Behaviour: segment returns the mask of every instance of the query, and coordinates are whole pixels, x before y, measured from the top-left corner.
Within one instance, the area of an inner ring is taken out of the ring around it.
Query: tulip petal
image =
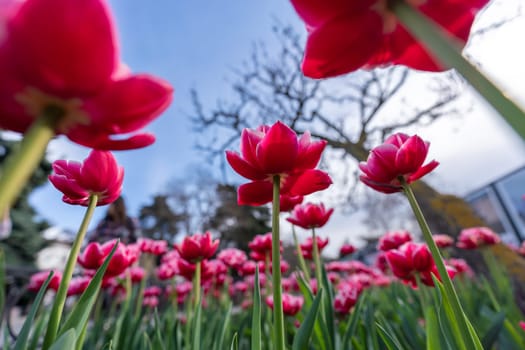
[[[250,166],[254,168],[258,168],[258,162],[256,152],[257,145],[260,143],[264,136],[264,133],[258,130],[244,129],[241,134],[240,152],[243,158]]]
[[[299,149],[296,164],[296,169],[302,170],[315,168],[318,164],[320,160],[322,153],[325,148],[327,141],[323,140],[315,142],[310,142],[310,134],[311,133],[307,132],[301,136],[299,140]]]
[[[396,155],[395,161],[395,165],[399,174],[404,174],[416,172],[423,163],[427,155],[428,148],[424,141],[419,137],[415,135],[406,140],[403,144],[399,149]]]
[[[235,172],[236,172],[240,175],[248,179],[253,180],[261,180],[266,179],[267,175],[261,172],[246,161],[236,152],[232,151],[226,151],[226,158],[228,162]]]
[[[106,1],[100,0],[33,0],[24,2],[11,22],[8,45],[11,59],[17,71],[28,84],[49,93],[55,94],[61,97],[75,97],[93,94],[106,84],[117,65],[117,43],[112,20]]]
[[[239,205],[243,205],[258,206],[263,205],[272,201],[273,197],[273,184],[269,181],[255,181],[250,183],[242,184],[238,189],[238,196],[237,201]]]
[[[316,169],[309,169],[305,171],[298,174],[288,176],[285,181],[285,184],[282,189],[283,194],[294,196],[301,195],[307,195],[319,191],[323,190],[329,187],[332,183],[330,176],[326,172]]]
[[[390,144],[382,144],[371,151],[366,163],[369,177],[375,181],[380,182],[390,182],[394,178],[399,175],[395,166],[395,159],[398,149],[398,148]]]
[[[279,121],[272,125],[271,127],[257,146],[256,152],[258,163],[262,171],[267,174],[275,174],[284,173],[292,170],[296,162],[298,151],[298,142],[296,133],[290,128],[281,122]]]
[[[403,191],[401,186],[397,186],[391,185],[387,183],[383,183],[377,182],[373,180],[366,176],[361,175],[359,178],[364,184],[380,192],[387,194],[395,193]]]
[[[439,164],[439,162],[433,160],[424,166],[419,168],[415,173],[411,174],[407,180],[408,183],[411,183],[419,179],[434,170]]]

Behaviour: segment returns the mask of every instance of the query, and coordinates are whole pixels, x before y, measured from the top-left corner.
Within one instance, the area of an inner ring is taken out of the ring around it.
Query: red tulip
[[[113,248],[117,240],[111,240],[101,245],[97,242],[89,243],[84,250],[78,257],[79,264],[86,269],[96,270],[101,266]],[[117,248],[110,261],[105,274],[105,277],[112,277],[117,276],[124,272],[134,261],[134,257],[130,253],[125,245],[119,242]]]
[[[158,306],[159,302],[159,298],[156,296],[150,296],[146,297],[146,295],[143,300],[143,306],[149,307],[150,308],[154,308]]]
[[[240,186],[238,190],[238,204],[243,205],[261,205],[272,201],[273,189],[272,176],[281,175],[281,195],[297,196],[310,194],[327,188],[331,183],[330,177],[323,171],[314,169],[318,163],[327,141],[321,141],[311,142],[309,132],[302,135],[299,139],[294,131],[279,121],[270,127],[262,126],[255,130],[249,129],[244,129],[241,135],[240,154],[233,151],[226,151],[227,161],[236,172],[252,182]]]
[[[228,248],[223,250],[218,254],[217,258],[223,262],[226,265],[231,268],[236,269],[240,268],[248,260],[247,256],[245,252],[239,249],[235,248]]]
[[[437,246],[441,248],[446,248],[451,246],[454,244],[454,240],[451,236],[444,234],[436,234],[432,236]]]
[[[250,241],[248,245],[251,250],[262,254],[271,253],[272,247],[272,233],[270,232],[263,235],[257,235]],[[281,244],[282,246],[282,242],[280,242]]]
[[[295,206],[302,203],[304,199],[304,196],[295,196],[281,195],[280,198],[280,212],[288,212],[292,210]]]
[[[285,315],[292,316],[296,315],[302,308],[305,299],[301,296],[296,296],[286,293],[282,293],[283,312]],[[274,305],[273,296],[268,296],[266,299],[266,303],[272,310]]]
[[[340,249],[340,255],[343,256],[349,255],[354,253],[356,250],[355,246],[354,246],[351,244],[345,243],[347,244],[343,244]]]
[[[406,134],[398,133],[387,138],[383,144],[373,149],[370,153],[366,162],[360,162],[359,167],[364,174],[360,176],[360,180],[366,185],[380,192],[387,193],[402,192],[402,187],[399,179],[402,177],[407,183],[411,183],[419,179],[430,172],[437,167],[439,163],[434,160],[423,166],[429,147],[429,143],[422,140],[419,136],[415,135],[410,137]]]
[[[80,276],[82,277],[78,277],[72,278],[69,284],[67,292],[67,296],[71,296],[80,295],[86,290],[92,278],[88,276]]]
[[[302,254],[305,259],[312,260],[313,256],[313,241],[312,237],[308,237],[305,241],[304,243],[300,244],[300,249]],[[319,253],[327,246],[329,242],[328,238],[323,239],[323,238],[316,236],[316,240],[318,248]]]
[[[62,117],[54,132],[67,135],[74,142],[89,147],[108,150],[133,149],[148,146],[156,139],[151,133],[134,133],[149,123],[168,107],[172,99],[173,89],[167,82],[145,74],[131,74],[125,65],[120,62],[117,38],[113,19],[105,0],[89,0],[80,2],[73,0],[28,0],[20,2],[10,1],[14,6],[3,13],[6,24],[4,41],[0,43],[0,71],[3,79],[0,88],[0,127],[17,132],[25,132],[35,119],[48,112]]]
[[[159,296],[161,295],[162,291],[160,287],[156,286],[151,286],[146,288],[145,288],[143,293],[144,297]]]
[[[121,192],[124,173],[123,168],[119,166],[111,152],[106,151],[93,150],[82,164],[74,161],[56,160],[52,165],[54,171],[49,177],[50,182],[63,194],[62,200],[66,203],[85,206],[89,205],[89,199],[92,194],[97,194],[97,205],[104,205],[113,202],[119,197]]]
[[[218,239],[213,242],[210,231],[203,234],[195,234],[191,236],[186,236],[181,244],[174,246],[179,253],[181,258],[191,263],[211,258],[215,253],[218,247],[219,243]]]
[[[386,251],[400,247],[403,244],[407,242],[412,241],[412,237],[408,231],[390,231],[380,238],[379,240],[377,249],[381,251]]]
[[[362,0],[358,1],[336,0],[319,1],[315,0],[291,0],[301,19],[305,22],[308,34],[302,70],[306,76],[314,78],[324,78],[348,73],[361,68],[372,68],[389,64],[401,64],[413,68],[428,71],[441,71],[443,67],[431,57],[422,44],[412,37],[398,21],[394,13],[389,10],[387,0]],[[408,0],[407,2],[438,24],[462,47],[466,42],[476,14],[489,0]]]
[[[356,303],[363,288],[354,284],[349,283],[345,283],[337,292],[334,298],[334,310],[339,313],[344,314],[348,314],[352,308]]]
[[[327,210],[322,203],[318,204],[306,203],[308,204],[299,205],[295,206],[290,216],[286,219],[293,224],[301,227],[306,229],[313,228],[317,228],[321,227],[325,225],[332,214],[334,210],[333,208]]]
[[[34,292],[38,292],[48,277],[51,271],[42,271],[36,273],[31,276],[27,289]],[[47,288],[57,291],[60,284],[62,277],[62,272],[55,270],[53,271],[53,275]]]
[[[474,228],[463,229],[460,233],[458,238],[457,247],[464,249],[475,249],[482,246],[489,245],[493,245],[501,241],[500,237],[495,232],[490,229],[486,227],[472,227]]]

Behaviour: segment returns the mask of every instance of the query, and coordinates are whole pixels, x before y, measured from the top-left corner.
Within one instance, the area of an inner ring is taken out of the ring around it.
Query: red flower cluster
[[[51,271],[41,271],[31,275],[28,287],[27,288],[29,291],[38,292],[48,277]],[[61,281],[62,277],[62,273],[55,270],[48,286],[48,288],[57,291]]]
[[[97,205],[103,205],[108,204],[114,201],[119,197],[121,192],[124,173],[123,168],[119,166],[111,152],[103,151],[93,150],[85,160],[81,163],[73,161],[58,160],[52,163],[53,172],[49,177],[50,182],[60,191],[64,194],[62,200],[67,203],[85,206],[89,205],[89,199],[92,194],[98,195]]]
[[[439,163],[434,160],[423,166],[423,164],[428,153],[429,143],[422,140],[419,136],[415,135],[410,137],[402,133],[397,133],[387,138],[383,144],[373,149],[370,153],[366,162],[360,162],[359,167],[364,174],[360,176],[360,180],[366,185],[380,192],[389,193],[402,192],[402,187],[399,178],[402,177],[407,183],[411,183],[419,179],[430,172],[437,167]]]
[[[429,286],[434,286],[432,275],[436,276],[439,280],[441,280],[436,266],[427,245],[411,242],[407,242],[397,249],[393,249],[386,252],[386,258],[394,275],[406,283],[408,283],[415,287],[417,286],[416,278],[416,274],[420,276],[422,282]],[[447,266],[447,271],[452,278],[456,272],[454,268]]]
[[[256,261],[265,261],[267,255],[271,260],[272,244],[272,233],[270,232],[263,235],[256,235],[253,239],[248,245],[251,251],[249,256]],[[281,250],[282,252],[282,242],[280,242]]]
[[[231,268],[236,269],[240,268],[247,260],[247,256],[245,252],[239,249],[235,248],[228,248],[223,250],[218,254],[217,258],[223,262],[227,266]]]
[[[291,214],[286,220],[290,222],[295,225],[299,226],[305,229],[314,228],[318,228],[324,226],[327,222],[332,214],[334,210],[333,208],[327,210],[323,203],[317,204],[308,203],[301,205],[296,205]]]
[[[308,36],[302,68],[305,75],[314,78],[324,78],[344,74],[362,68],[372,68],[389,64],[400,64],[417,69],[428,71],[440,71],[444,68],[432,58],[423,46],[399,24],[395,15],[389,8],[387,0],[361,0],[357,1],[337,0],[318,1],[314,0],[292,0],[293,6],[306,25]],[[439,25],[460,44],[465,45],[476,14],[489,0],[406,0],[408,4],[413,6]]]
[[[165,240],[155,240],[147,238],[139,238],[137,243],[139,248],[141,252],[159,256],[160,255],[162,255],[167,252],[168,248],[168,242]]]
[[[241,136],[240,154],[233,151],[227,151],[226,156],[228,163],[237,173],[252,181],[240,186],[238,190],[238,204],[259,206],[271,202],[273,193],[273,176],[278,174],[281,178],[281,194],[291,196],[307,195],[327,188],[332,182],[330,178],[325,172],[315,169],[319,161],[327,141],[320,141],[312,142],[308,132],[298,138],[295,132],[279,121],[270,127],[265,125],[254,130],[250,129],[244,129]]]
[[[133,133],[148,124],[168,107],[172,99],[173,89],[167,82],[145,74],[133,75],[120,60],[114,22],[105,0],[91,0],[79,2],[74,0],[57,0],[51,1],[37,0],[17,1],[11,0],[3,3],[2,19],[7,22],[3,39],[0,45],[0,70],[2,78],[0,89],[0,128],[24,133],[35,119],[48,112],[62,118],[55,132],[67,135],[74,142],[92,148],[108,150],[134,149],[147,146],[154,142],[154,135],[147,133],[137,133],[125,138],[121,136]]]
[[[472,227],[474,228],[463,229],[460,234],[458,238],[457,247],[463,249],[476,249],[483,246],[496,244],[501,241],[500,237],[495,232],[490,229],[486,227]]]
[[[287,293],[282,293],[283,312],[285,315],[292,316],[296,315],[302,308],[305,299],[301,296],[295,296],[291,294]],[[268,296],[266,299],[266,303],[269,307],[273,309],[274,303],[273,296]]]

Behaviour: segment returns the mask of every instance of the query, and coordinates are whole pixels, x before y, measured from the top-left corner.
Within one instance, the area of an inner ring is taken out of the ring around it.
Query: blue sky
[[[193,150],[194,140],[200,136],[193,133],[187,116],[192,110],[189,91],[192,87],[197,89],[205,105],[213,106],[218,98],[227,98],[231,71],[250,55],[252,44],[257,40],[272,40],[271,27],[277,17],[283,23],[294,25],[300,32],[304,30],[289,2],[284,0],[192,0],[156,0],[152,2],[133,0],[112,0],[111,4],[116,20],[120,38],[122,59],[136,72],[146,72],[168,79],[176,89],[174,103],[167,112],[147,128],[157,135],[157,142],[148,148],[116,153],[117,159],[125,168],[124,192],[131,214],[136,215],[140,207],[149,202],[153,194],[162,191],[169,180],[181,175],[189,165],[204,160]],[[493,131],[501,128],[500,122],[491,114],[483,103],[477,100],[473,113],[460,122],[440,122],[434,127],[420,132],[432,142],[431,157],[441,160],[435,183],[447,190],[463,192],[466,186],[480,185],[525,163],[525,149],[521,141],[503,131],[499,133]],[[515,45],[519,33],[525,32],[525,21],[522,17],[513,23],[473,43],[469,49],[469,54],[525,104],[525,69],[522,63],[525,58],[524,45]],[[64,204],[58,191],[48,185],[33,195],[32,200],[39,212],[53,224],[75,230],[84,214],[84,208]],[[50,158],[83,159],[89,150],[74,145],[62,138],[50,144]],[[483,22],[489,23],[505,5],[483,15]],[[92,227],[107,209],[102,207],[97,209]],[[332,232],[348,226],[347,222],[333,223]],[[441,137],[445,129],[448,137]],[[500,152],[507,152],[503,158]],[[521,0],[509,0],[516,3]]]

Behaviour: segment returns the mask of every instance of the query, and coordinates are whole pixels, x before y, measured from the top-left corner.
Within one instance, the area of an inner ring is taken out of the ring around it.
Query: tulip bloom
[[[234,269],[238,269],[248,260],[247,256],[245,252],[239,249],[235,248],[228,248],[223,250],[218,254],[217,258],[223,262],[227,266]]]
[[[319,1],[315,0],[292,0],[293,6],[306,25],[308,35],[302,69],[306,76],[314,78],[325,78],[348,73],[361,68],[373,68],[390,64],[401,64],[416,69],[428,71],[440,71],[444,69],[427,51],[398,21],[396,15],[388,8],[388,0],[362,0],[358,1],[336,0]],[[464,46],[468,38],[471,26],[478,11],[486,4],[489,0],[405,0],[408,4],[413,6],[442,27],[447,34],[455,39],[458,45]]]
[[[486,227],[472,227],[474,228],[463,229],[460,233],[458,238],[457,247],[463,249],[475,249],[483,246],[496,244],[501,241],[500,237],[495,232],[490,229]]]
[[[240,175],[252,181],[242,185],[238,188],[238,204],[259,206],[271,202],[273,194],[273,175],[279,175],[281,179],[281,195],[297,196],[310,194],[327,188],[332,183],[330,177],[323,171],[314,169],[319,162],[322,152],[326,145],[326,141],[311,141],[308,131],[299,138],[295,132],[279,121],[270,127],[265,125],[254,130],[250,129],[244,129],[241,136],[240,154],[233,151],[226,151],[226,158],[231,167]]]
[[[90,197],[93,193],[97,195],[97,206],[104,205],[113,202],[119,197],[121,192],[124,173],[123,168],[119,166],[111,152],[105,151],[93,150],[82,164],[74,161],[58,160],[52,163],[53,172],[49,177],[50,182],[60,191],[64,194],[62,200],[67,203],[77,205],[88,206]]]
[[[408,231],[391,231],[382,236],[379,240],[377,249],[381,251],[386,251],[400,247],[404,243],[412,241],[412,237]]]
[[[92,277],[86,276],[80,276],[82,277],[78,277],[72,278],[69,284],[67,292],[67,296],[73,296],[82,294],[87,288],[92,279]]]
[[[334,210],[333,208],[327,210],[323,204],[317,204],[307,203],[307,204],[295,206],[291,214],[291,216],[285,219],[295,225],[299,226],[305,229],[313,228],[317,228],[321,227],[325,225],[332,214]]]
[[[343,256],[349,255],[354,253],[356,250],[355,246],[354,246],[351,244],[345,243],[347,244],[343,244],[340,249],[340,255]]]
[[[308,237],[305,241],[305,242],[300,244],[300,248],[302,255],[305,259],[312,260],[313,258],[313,241],[312,237]],[[316,241],[319,253],[320,254],[323,249],[328,245],[329,241],[328,237],[324,239],[317,236],[316,237]]]
[[[0,87],[0,128],[24,133],[37,117],[52,114],[59,118],[55,132],[66,136],[74,142],[92,148],[110,150],[134,149],[150,145],[155,139],[151,133],[134,133],[141,129],[162,113],[171,104],[173,88],[166,82],[146,74],[131,74],[119,57],[118,43],[114,22],[106,0],[88,0],[80,2],[73,0],[35,0],[19,1],[9,0],[2,10],[4,27],[0,44],[0,70],[3,82]]]
[[[27,289],[34,292],[38,292],[48,277],[51,271],[42,271],[36,273],[31,276]],[[60,284],[62,277],[62,272],[55,270],[53,272],[53,276],[50,281],[48,287],[50,289],[57,291]]]
[[[302,203],[304,199],[304,196],[295,196],[281,195],[280,198],[280,212],[288,212],[294,209],[295,206]]]
[[[373,149],[370,153],[366,162],[360,162],[359,167],[364,174],[360,176],[360,180],[366,185],[380,192],[387,193],[401,192],[403,189],[399,178],[403,178],[406,183],[411,183],[419,179],[433,170],[440,164],[434,160],[423,166],[423,163],[428,153],[429,143],[422,140],[419,136],[415,135],[410,137],[402,133],[397,133],[387,138],[383,144]]]
[[[84,250],[78,257],[78,263],[86,269],[97,270],[103,263],[113,248],[117,240],[111,240],[101,245],[97,242],[89,243]],[[125,245],[118,242],[118,246],[110,261],[105,274],[105,277],[112,277],[117,276],[124,272],[135,260],[135,257],[130,253]]]
[[[210,231],[203,234],[195,234],[191,236],[186,236],[181,244],[175,246],[176,250],[180,253],[181,258],[191,263],[194,263],[202,260],[211,258],[215,253],[218,247],[219,243],[218,239],[213,242]]]
[[[296,315],[300,311],[302,307],[305,299],[301,296],[295,296],[287,293],[283,293],[282,296],[283,308],[283,312],[285,315],[292,316]],[[273,296],[268,296],[265,301],[268,306],[273,309],[274,304],[273,300]]]
[[[436,234],[432,236],[437,246],[441,248],[446,248],[451,246],[454,244],[454,240],[451,236],[444,234]]]

